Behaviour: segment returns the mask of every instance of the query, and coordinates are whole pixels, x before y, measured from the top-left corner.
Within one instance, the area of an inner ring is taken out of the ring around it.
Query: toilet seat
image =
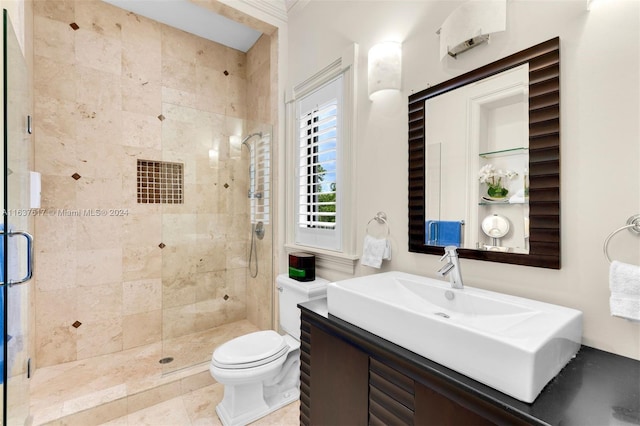
[[[273,330],[266,330],[252,333],[235,338],[217,348],[214,352],[212,358],[212,364],[218,368],[229,369],[243,369],[260,366],[271,362],[285,355],[289,350],[289,346],[283,337]]]

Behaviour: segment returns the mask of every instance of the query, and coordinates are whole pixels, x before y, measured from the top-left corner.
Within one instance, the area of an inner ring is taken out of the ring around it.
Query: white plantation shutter
[[[296,197],[298,201],[296,219],[296,243],[309,246],[333,250],[340,250],[342,245],[341,231],[340,164],[342,121],[342,91],[343,77],[339,76],[325,85],[298,100],[296,111],[297,121],[297,180]]]
[[[337,111],[336,98],[307,113],[304,117],[300,117],[300,138],[299,155],[300,159],[299,182],[300,187],[299,220],[300,226],[325,228],[333,229],[335,225],[336,207],[336,143]]]

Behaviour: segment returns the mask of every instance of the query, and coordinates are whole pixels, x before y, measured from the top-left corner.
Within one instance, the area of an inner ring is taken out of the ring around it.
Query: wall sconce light
[[[440,59],[442,60],[447,54],[456,59],[457,55],[489,40],[490,34],[506,30],[506,0],[472,0],[461,5],[448,16],[437,33],[440,37]]]
[[[372,95],[383,90],[401,90],[401,85],[402,45],[398,42],[384,42],[375,45],[368,51],[368,86],[369,98],[373,100]]]
[[[596,3],[600,3],[600,0],[586,0],[586,9],[587,11],[591,11],[592,9],[596,4]]]

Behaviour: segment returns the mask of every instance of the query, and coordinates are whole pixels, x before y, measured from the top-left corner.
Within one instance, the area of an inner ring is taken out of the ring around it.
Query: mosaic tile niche
[[[150,203],[183,204],[183,197],[184,165],[181,163],[175,163],[137,159],[137,202],[145,204]]]

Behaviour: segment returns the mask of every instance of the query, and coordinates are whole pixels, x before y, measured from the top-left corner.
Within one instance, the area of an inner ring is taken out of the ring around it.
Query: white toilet
[[[254,332],[231,340],[218,347],[214,352],[210,366],[210,372],[214,379],[224,385],[224,396],[222,402],[216,406],[216,411],[224,426],[246,425],[299,398],[300,313],[296,304],[325,296],[328,281],[320,278],[310,282],[301,282],[294,280],[283,274],[276,278],[279,300],[280,327],[288,334],[281,335],[272,330]]]

